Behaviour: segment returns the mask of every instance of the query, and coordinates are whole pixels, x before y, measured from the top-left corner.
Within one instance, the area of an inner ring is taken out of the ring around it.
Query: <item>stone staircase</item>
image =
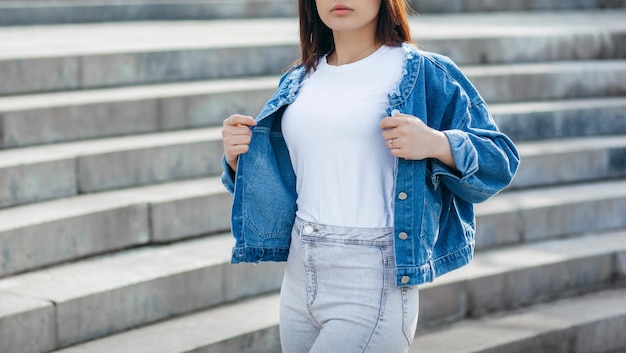
[[[266,17],[297,17],[297,2],[290,0],[123,0],[0,0],[0,25],[34,25],[64,23],[76,23],[163,20],[198,20]],[[576,9],[623,8],[626,4],[626,0],[542,0],[530,1],[458,0],[445,1],[437,0],[408,0],[417,11],[427,13],[493,12],[508,11],[567,10]]]
[[[278,353],[278,294],[283,264],[230,265],[229,197],[220,183],[221,121],[234,112],[255,115],[274,89],[281,71],[298,56],[295,2],[243,0],[174,1],[0,0],[0,24],[12,26],[0,27],[0,353],[81,352],[143,352]],[[477,258],[468,266],[421,288],[420,326],[412,352],[452,353],[457,352],[591,352],[614,353],[626,351],[626,54],[626,3],[622,1],[550,1],[415,1],[420,14],[411,19],[412,32],[422,48],[451,56],[464,70],[486,99],[501,129],[515,139],[524,160],[511,188],[478,207]],[[143,20],[203,19],[198,21],[115,22]]]

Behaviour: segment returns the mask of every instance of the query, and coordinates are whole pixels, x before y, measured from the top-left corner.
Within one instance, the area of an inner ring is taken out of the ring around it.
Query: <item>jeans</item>
[[[419,297],[417,286],[399,287],[395,285],[394,265],[393,229],[348,228],[316,224],[297,219],[293,228],[289,255],[280,295],[280,333],[282,353],[407,353],[415,333],[418,315]]]

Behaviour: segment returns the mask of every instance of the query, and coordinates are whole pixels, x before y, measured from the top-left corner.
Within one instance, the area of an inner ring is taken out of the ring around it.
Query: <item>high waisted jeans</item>
[[[280,334],[283,353],[402,353],[407,351],[413,339],[417,324],[419,295],[417,287],[399,287],[395,285],[393,241],[393,229],[348,228],[316,224],[296,219],[292,234],[292,241],[281,292],[280,311]]]

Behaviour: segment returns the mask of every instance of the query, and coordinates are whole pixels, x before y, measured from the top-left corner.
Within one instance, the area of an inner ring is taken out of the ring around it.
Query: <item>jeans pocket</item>
[[[417,286],[401,287],[402,293],[403,324],[403,331],[409,345],[411,345],[413,341],[417,327],[419,310],[419,294]]]

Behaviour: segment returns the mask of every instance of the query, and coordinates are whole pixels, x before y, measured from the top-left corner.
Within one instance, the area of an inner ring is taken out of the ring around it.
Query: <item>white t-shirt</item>
[[[374,54],[356,62],[340,66],[329,65],[325,57],[321,59],[316,70],[303,79],[296,101],[286,108],[282,121],[282,130],[290,155],[297,181],[297,216],[306,221],[337,226],[369,228],[393,227],[393,199],[395,159],[390,153],[382,136],[380,121],[385,117],[388,106],[388,95],[402,79],[403,52],[400,47],[381,46]]]

